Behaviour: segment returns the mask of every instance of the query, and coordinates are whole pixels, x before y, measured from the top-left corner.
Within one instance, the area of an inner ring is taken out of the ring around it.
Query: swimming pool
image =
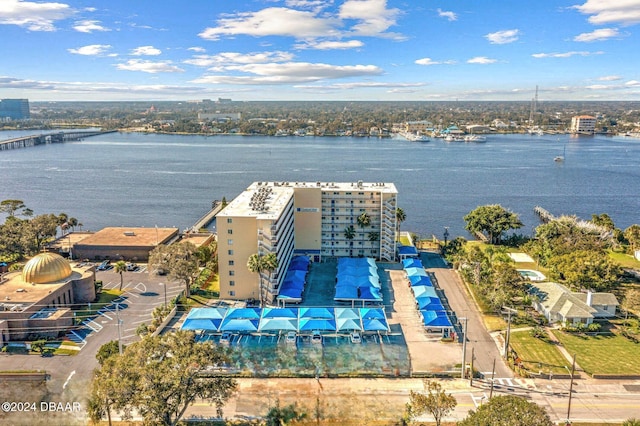
[[[518,269],[518,271],[522,277],[523,277],[531,281],[542,281],[546,280],[546,276],[540,272],[539,271],[531,270],[524,270]]]

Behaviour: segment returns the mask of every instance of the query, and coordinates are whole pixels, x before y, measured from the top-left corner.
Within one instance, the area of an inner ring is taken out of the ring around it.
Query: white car
[[[318,331],[314,331],[311,338],[311,342],[314,343],[319,344],[317,343],[322,344],[323,340],[322,336]]]
[[[359,333],[355,332],[354,332],[350,334],[350,339],[352,344],[353,343],[358,344],[362,342],[361,336]]]
[[[287,344],[294,344],[296,343],[297,335],[295,332],[292,331],[287,333],[285,340]]]

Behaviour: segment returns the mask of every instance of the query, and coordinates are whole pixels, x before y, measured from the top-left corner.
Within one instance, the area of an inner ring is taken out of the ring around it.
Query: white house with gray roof
[[[536,298],[532,304],[536,310],[545,316],[550,323],[557,322],[579,324],[590,324],[596,319],[613,317],[619,304],[615,296],[611,293],[589,292],[585,293],[579,292],[572,292],[566,287],[560,284],[551,282],[535,282],[530,284],[529,293]]]

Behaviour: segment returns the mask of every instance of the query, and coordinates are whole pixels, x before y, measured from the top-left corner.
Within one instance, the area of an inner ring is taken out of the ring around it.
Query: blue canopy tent
[[[413,267],[418,268],[423,268],[423,265],[420,259],[414,258],[408,258],[402,260],[403,267],[406,269],[407,268]]]
[[[360,315],[362,319],[382,319],[386,321],[386,316],[383,309],[381,308],[360,308]]]
[[[335,293],[334,300],[339,301],[337,300],[347,301],[356,300],[358,297],[358,288],[354,286],[344,285],[336,287],[336,291]]]
[[[425,327],[434,328],[452,328],[452,324],[446,314],[447,313],[442,311],[438,311],[420,310],[423,319],[423,323]]]
[[[229,308],[225,317],[224,320],[230,319],[259,319],[261,315],[261,308]]]
[[[410,283],[412,287],[419,286],[433,286],[433,284],[429,276],[410,276],[409,279]]]
[[[367,267],[371,266],[376,267],[375,259],[371,258],[352,258],[342,257],[338,259],[338,268],[345,266],[363,266]]]
[[[303,289],[289,286],[282,285],[280,289],[279,294],[277,298],[281,300],[295,302],[301,302],[302,298]]]
[[[218,331],[223,318],[227,312],[227,308],[195,308],[190,311],[180,329],[193,330]]]
[[[437,294],[434,288],[435,287],[425,286],[418,286],[416,287],[412,287],[413,293],[414,291],[414,296],[415,298],[424,297],[429,297],[438,298]]]
[[[294,270],[307,271],[310,261],[308,257],[306,256],[296,256],[292,258],[288,267],[288,270]]]
[[[280,331],[298,331],[298,322],[297,318],[265,318],[263,317],[260,321],[258,328],[259,332]]]
[[[359,316],[357,319],[347,318],[341,318],[336,320],[337,331],[362,331],[362,327],[361,322]]]
[[[366,301],[382,301],[382,295],[380,294],[380,290],[374,287],[362,287],[358,289],[358,299]]]
[[[415,276],[428,276],[428,275],[424,269],[425,268],[411,267],[410,267],[405,269],[406,272],[408,277]]]
[[[429,297],[424,297],[420,297],[416,298],[416,302],[419,310],[443,311],[445,310],[440,300],[441,299]]]
[[[418,255],[418,251],[414,246],[410,246],[400,245],[398,248],[398,254],[402,260],[403,259],[409,257],[417,257]]]
[[[301,319],[305,318],[305,319],[309,318],[318,319],[328,319],[332,320],[335,318],[334,313],[334,308],[314,307],[299,308],[299,318]]]
[[[389,328],[386,319],[371,318],[373,319],[362,319],[363,327],[363,331],[367,332],[378,331],[384,331],[388,332]]]
[[[297,308],[262,308],[262,314],[261,319],[280,318],[289,318],[298,319],[298,312]]]
[[[248,332],[254,332],[258,330],[259,319],[243,319],[225,318],[222,322],[220,327],[220,331],[245,333]]]
[[[338,319],[355,319],[359,320],[360,318],[360,313],[358,309],[359,308],[350,308],[336,307],[335,310],[335,318]]]
[[[299,319],[299,331],[336,331],[336,323],[334,319],[324,319],[304,318]]]
[[[214,331],[218,331],[221,323],[223,319],[199,319],[185,319],[181,327],[182,330],[191,330]]]

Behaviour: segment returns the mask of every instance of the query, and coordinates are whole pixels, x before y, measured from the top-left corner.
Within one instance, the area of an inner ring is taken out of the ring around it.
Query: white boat
[[[417,134],[413,136],[411,140],[417,142],[429,142],[430,140],[430,138],[428,136],[417,133]]]
[[[467,135],[464,137],[464,141],[467,142],[481,143],[486,142],[486,138],[485,136],[481,136],[472,134],[471,135]]]
[[[554,161],[557,162],[564,162],[565,158],[566,150],[566,144],[563,149],[563,155],[554,157]]]
[[[445,143],[446,142],[464,142],[464,138],[451,135],[451,133],[444,138]]]

